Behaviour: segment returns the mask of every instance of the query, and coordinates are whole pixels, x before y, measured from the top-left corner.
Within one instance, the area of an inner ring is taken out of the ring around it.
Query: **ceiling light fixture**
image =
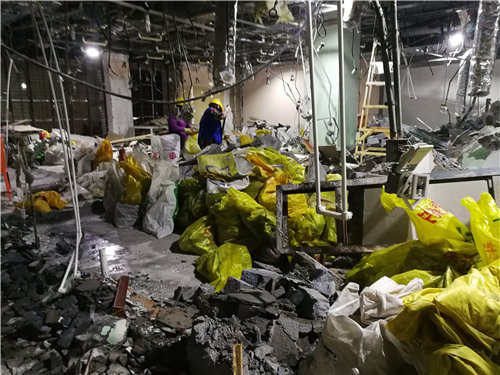
[[[450,47],[453,48],[460,46],[463,42],[463,35],[461,32],[457,32],[449,37],[448,42]]]
[[[95,47],[89,46],[90,47],[86,47],[84,51],[87,56],[93,59],[97,58],[101,53],[101,52],[99,49]]]
[[[27,89],[27,84],[25,82],[21,82],[21,84],[20,84],[22,89],[25,90]]]

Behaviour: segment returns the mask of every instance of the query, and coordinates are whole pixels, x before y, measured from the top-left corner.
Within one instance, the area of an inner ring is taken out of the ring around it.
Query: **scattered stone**
[[[302,292],[303,298],[298,308],[299,313],[305,318],[310,319],[324,319],[327,315],[330,305],[329,300],[323,295],[317,291],[313,289],[302,287],[300,287],[300,291]]]
[[[126,375],[131,374],[129,370],[125,367],[118,363],[112,363],[109,367],[107,371],[107,374],[112,375]]]
[[[285,332],[281,325],[277,324],[271,327],[269,335],[269,344],[273,349],[273,355],[281,362],[285,362],[291,366],[295,366],[298,360],[299,354],[298,348],[296,347],[295,343]]]
[[[253,286],[246,282],[242,280],[236,278],[232,276],[231,275],[228,279],[226,284],[224,288],[224,293],[233,293],[240,292],[242,288],[251,289],[253,288]]]
[[[178,287],[174,293],[174,298],[176,301],[183,302],[191,302],[198,288],[192,287]]]
[[[97,279],[85,279],[80,281],[76,287],[77,290],[82,291],[93,291],[99,288],[101,284],[101,281]]]
[[[242,271],[241,281],[242,280],[255,287],[258,287],[263,284],[267,284],[271,280],[277,280],[283,276],[276,272],[263,269],[258,269],[254,268],[252,269],[246,269]]]
[[[190,308],[184,308],[177,306],[162,308],[157,316],[156,320],[169,327],[179,330],[184,330],[192,328],[193,317],[197,310]]]
[[[48,311],[45,320],[45,324],[48,326],[54,326],[58,324],[61,317],[61,311],[59,310],[54,310],[52,309]]]
[[[64,330],[59,339],[57,342],[57,345],[62,348],[69,348],[74,338],[75,334],[75,329],[73,328],[69,328],[65,330]]]

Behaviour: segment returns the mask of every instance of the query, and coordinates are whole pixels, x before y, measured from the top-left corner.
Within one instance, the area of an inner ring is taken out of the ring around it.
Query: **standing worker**
[[[170,134],[178,134],[181,138],[181,145],[183,145],[187,139],[189,134],[185,129],[192,129],[191,127],[182,117],[184,113],[183,108],[183,103],[176,103],[177,111],[177,116],[174,114],[170,114],[168,118],[168,126]],[[177,98],[177,102],[184,101],[184,98],[181,97]]]
[[[218,99],[213,99],[209,104],[208,108],[205,111],[200,121],[198,140],[198,144],[202,149],[207,146],[214,143],[219,145],[222,141],[223,129],[221,122],[224,117],[223,107],[221,101]]]

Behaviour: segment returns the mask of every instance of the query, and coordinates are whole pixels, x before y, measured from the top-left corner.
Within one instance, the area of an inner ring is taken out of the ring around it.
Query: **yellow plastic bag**
[[[253,138],[247,135],[243,134],[239,134],[240,147],[241,146],[245,146],[253,142],[254,140]]]
[[[216,291],[222,290],[230,276],[240,279],[243,269],[248,269],[252,268],[252,260],[250,254],[245,246],[230,243],[226,243],[216,249],[215,250],[205,254],[196,259],[196,270],[210,281],[210,284],[214,286]]]
[[[466,246],[472,242],[472,235],[468,228],[463,224],[451,213],[428,198],[421,200],[413,210],[409,209],[401,198],[394,194],[387,193],[383,190],[381,196],[381,202],[388,214],[396,207],[403,208],[407,213],[414,226],[420,241],[425,244],[430,245],[439,244],[450,247],[459,247]]]
[[[198,132],[194,134],[190,135],[187,139],[184,146],[184,150],[188,153],[194,155],[201,151],[201,149],[199,145],[198,144]]]
[[[317,214],[313,208],[307,208],[306,214],[300,215],[289,219],[289,238],[291,246],[326,246],[327,244],[325,241],[321,240],[321,236],[325,228],[325,218],[323,215]]]
[[[234,178],[241,177],[239,173],[235,158],[232,152],[227,152],[229,153],[221,154],[201,155],[197,157],[197,160],[199,172],[202,176],[209,177],[216,179],[230,179]]]
[[[490,194],[485,192],[481,196],[477,203],[470,197],[463,198],[461,202],[469,211],[471,215],[471,229],[475,243],[477,249],[484,265],[500,258],[500,210],[493,199]]]
[[[262,162],[269,167],[277,166],[282,165],[284,170],[289,173],[292,177],[293,183],[301,183],[305,181],[305,167],[298,163],[293,159],[281,154],[277,151],[271,148],[263,149],[255,148],[251,147],[246,157],[247,159],[255,165],[255,163],[253,160],[252,155],[257,155]]]
[[[179,246],[182,251],[195,254],[201,255],[213,251],[218,247],[215,243],[213,232],[213,225],[207,216],[203,216],[192,224],[184,231],[179,240]]]
[[[430,354],[428,358],[428,375],[495,375],[500,373],[500,367],[494,363],[486,356],[482,356],[475,351],[468,347],[463,345],[444,345]]]
[[[206,191],[201,182],[194,178],[186,178],[188,179],[181,180],[178,185],[178,205],[179,209],[175,221],[176,225],[181,229],[187,228],[193,222],[208,213],[206,202]]]
[[[423,288],[445,288],[449,286],[454,279],[460,275],[449,267],[448,266],[444,273],[437,271],[428,271],[416,269],[397,274],[392,276],[391,279],[398,283],[398,284],[405,285],[415,278],[420,278],[424,283]]]
[[[346,275],[349,281],[356,282],[362,286],[370,285],[379,279],[384,276],[390,277],[408,271],[415,270],[433,271],[442,273],[445,272],[448,266],[461,274],[466,273],[474,262],[477,252],[472,244],[458,248],[447,247],[440,245],[427,245],[418,240],[414,240],[405,243],[394,245],[384,249],[376,251],[366,256],[353,268]]]
[[[125,185],[125,189],[121,198],[121,202],[133,205],[140,205],[142,201],[142,193],[141,195],[142,188],[142,184],[138,181],[131,175],[127,175],[127,180]]]
[[[151,185],[152,175],[140,167],[135,159],[131,156],[127,156],[127,160],[124,162],[119,162],[117,166],[124,169],[126,177],[125,189],[121,199],[122,202],[134,205],[140,205],[147,194]]]
[[[33,194],[33,207],[35,211],[44,213],[48,213],[52,211],[52,209],[61,209],[67,206],[67,202],[63,200],[58,192],[54,191],[44,191]],[[17,203],[15,207],[20,208],[24,205],[26,209],[31,209],[31,199],[27,198],[24,202],[22,201]]]
[[[273,175],[266,180],[258,196],[258,202],[270,211],[276,212],[276,186],[291,183],[291,174],[277,168]],[[306,194],[294,194],[292,195],[288,195],[288,216],[293,217],[301,215],[306,213],[308,208]]]
[[[96,152],[95,163],[97,164],[103,162],[111,161],[113,158],[113,152],[111,144],[109,140],[105,139],[98,147]]]
[[[470,375],[477,374],[499,374],[500,367],[494,363],[499,361],[500,339],[500,305],[499,301],[500,279],[500,261],[496,260],[484,267],[478,269],[472,268],[468,274],[457,278],[445,289],[425,289],[404,298],[404,309],[397,317],[387,323],[386,328],[401,341],[410,342],[419,342],[423,349],[429,374],[449,375],[462,374]]]
[[[248,194],[237,190],[233,188],[230,188],[227,193],[232,205],[237,208],[240,217],[245,225],[255,238],[262,240],[272,240],[276,229],[276,217],[273,212],[271,212],[251,198]]]
[[[271,133],[271,131],[267,129],[258,129],[257,131],[256,129],[255,135],[257,136],[270,135]]]
[[[253,237],[244,224],[240,217],[238,209],[234,205],[231,199],[226,192],[219,201],[210,207],[210,214],[215,223],[218,243],[222,244],[228,242],[246,245],[252,244]]]
[[[254,172],[256,176],[261,178],[265,180],[269,178],[274,172],[275,170],[276,169],[266,164],[259,156],[254,154],[246,155],[246,159],[254,165]]]

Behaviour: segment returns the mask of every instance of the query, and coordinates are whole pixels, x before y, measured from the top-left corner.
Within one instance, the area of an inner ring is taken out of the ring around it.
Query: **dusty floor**
[[[80,210],[82,227],[84,235],[80,248],[81,253],[78,270],[83,273],[89,273],[93,277],[100,277],[101,273],[99,254],[100,249],[105,248],[108,261],[109,275],[117,281],[121,275],[126,275],[130,277],[130,286],[139,293],[156,300],[165,300],[173,297],[175,289],[179,286],[192,287],[202,284],[196,277],[194,271],[194,261],[197,256],[175,252],[175,243],[180,236],[175,234],[159,239],[134,228],[128,229],[120,229],[105,221],[102,214],[95,214],[96,209],[90,202],[84,202]],[[75,231],[75,225],[73,209],[69,207],[61,211],[47,214],[37,214],[38,225],[42,247],[48,250],[54,246],[53,239],[44,235],[51,233],[57,233],[59,238],[68,242],[74,241]],[[2,209],[4,218],[15,216],[19,217],[19,213],[7,208],[7,212]],[[59,257],[54,261],[69,262],[69,254],[67,260]]]

